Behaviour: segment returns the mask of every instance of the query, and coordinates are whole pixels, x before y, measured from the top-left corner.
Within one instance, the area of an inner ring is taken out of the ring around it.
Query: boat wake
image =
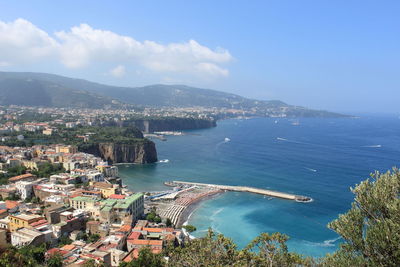
[[[162,159],[164,160],[159,160],[159,163],[167,163],[170,161],[167,159]]]
[[[311,246],[328,247],[334,247],[336,242],[340,239],[342,238],[340,237],[338,237],[334,239],[325,240],[322,242],[313,242],[307,241],[305,242]]]
[[[315,169],[310,168],[306,167],[303,168],[305,169],[313,172],[317,172],[317,170]]]
[[[363,146],[361,147],[372,148],[380,148],[383,146],[379,144],[377,145],[371,145]]]
[[[288,141],[290,140],[283,138],[279,137],[275,138],[280,141]]]
[[[217,210],[212,213],[211,217],[215,216],[222,212],[224,209],[225,208],[221,208]]]

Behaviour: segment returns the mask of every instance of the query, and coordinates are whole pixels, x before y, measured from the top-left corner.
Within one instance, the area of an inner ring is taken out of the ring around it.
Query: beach
[[[190,215],[196,208],[201,201],[212,198],[213,197],[224,192],[223,190],[213,188],[196,186],[192,186],[182,185],[179,189],[175,187],[172,191],[161,193],[159,192],[152,194],[146,198],[145,203],[150,207],[155,207],[157,212],[163,220],[169,218],[176,227],[180,227],[188,219]]]

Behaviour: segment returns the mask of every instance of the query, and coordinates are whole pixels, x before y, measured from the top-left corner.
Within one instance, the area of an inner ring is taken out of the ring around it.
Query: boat
[[[226,137],[224,140],[224,142],[227,142],[232,141],[230,139]]]

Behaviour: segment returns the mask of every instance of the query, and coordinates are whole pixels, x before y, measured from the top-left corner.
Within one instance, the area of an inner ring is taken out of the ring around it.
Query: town
[[[0,159],[3,178],[8,174],[18,174],[7,179],[8,183],[0,186],[0,247],[5,247],[10,244],[15,247],[38,246],[45,243],[48,247],[46,258],[56,254],[61,255],[64,266],[77,266],[89,260],[109,266],[119,266],[121,262],[128,262],[138,256],[141,247],[150,247],[152,253],[159,253],[169,243],[176,245],[182,244],[184,237],[182,230],[174,229],[170,219],[161,221],[159,217],[152,222],[143,219],[145,212],[144,193],[132,192],[123,186],[118,176],[118,167],[109,165],[101,159],[90,154],[78,152],[76,147],[68,145],[55,145],[45,146],[38,145],[23,148],[0,146]]]

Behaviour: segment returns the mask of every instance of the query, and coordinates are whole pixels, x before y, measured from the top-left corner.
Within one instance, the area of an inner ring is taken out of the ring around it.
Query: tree
[[[97,242],[100,238],[100,235],[96,234],[92,234],[88,237],[88,241],[91,243]]]
[[[205,237],[192,240],[185,247],[181,248],[179,247],[171,250],[167,256],[169,256],[169,260],[167,266],[181,267],[186,266],[244,266],[239,261],[239,254],[233,241],[230,239],[222,235],[217,235],[210,229]]]
[[[166,225],[167,227],[171,227],[172,226],[172,222],[170,218],[167,218],[166,221]]]
[[[72,242],[72,241],[69,237],[65,236],[62,236],[59,241],[59,247],[61,247],[65,245],[71,244]]]
[[[47,263],[47,267],[62,267],[63,263],[63,259],[60,253],[54,253],[48,258]]]
[[[104,264],[100,263],[96,263],[96,261],[92,259],[88,260],[83,264],[83,267],[104,267]]]
[[[382,174],[378,172],[371,174],[371,179],[362,182],[354,188],[351,189],[355,195],[355,199],[349,211],[330,223],[328,227],[334,230],[343,238],[344,242],[338,251],[331,255],[326,256],[324,263],[327,266],[400,266],[400,172],[396,167],[392,170]]]
[[[185,225],[181,227],[187,230],[186,231],[190,233],[196,231],[197,229],[195,226],[191,225]]]
[[[87,241],[88,237],[88,236],[87,234],[83,232],[79,232],[76,239],[78,240],[82,240]]]
[[[266,233],[262,233],[251,242],[249,244],[241,253],[241,257],[246,263],[246,265],[253,266],[291,266],[300,265],[304,266],[311,265],[311,263],[304,259],[298,254],[289,252],[286,243],[289,238],[287,235],[279,233],[274,233],[270,234]]]
[[[134,259],[130,262],[126,263],[122,263],[121,262],[120,267],[161,267],[165,266],[165,262],[160,254],[154,254],[149,247],[144,247],[140,249],[139,254],[137,259]]]
[[[157,223],[161,223],[162,221],[161,217],[159,217],[158,215],[154,217],[154,222]]]

